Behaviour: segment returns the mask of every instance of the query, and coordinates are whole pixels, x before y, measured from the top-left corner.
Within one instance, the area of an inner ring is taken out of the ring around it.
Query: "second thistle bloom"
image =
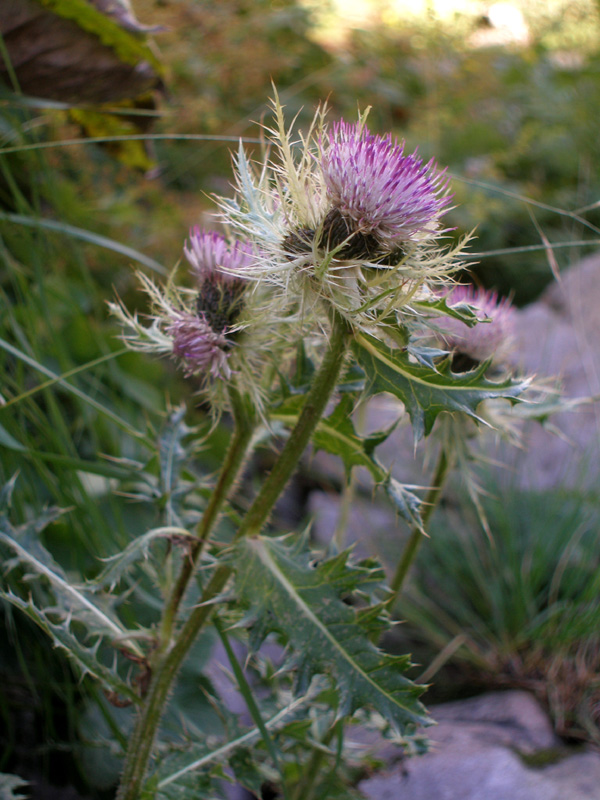
[[[131,348],[138,351],[172,355],[187,375],[199,377],[205,386],[216,386],[217,379],[228,380],[235,371],[249,376],[252,371],[253,359],[246,346],[246,333],[251,317],[256,317],[256,310],[249,312],[247,308],[247,289],[249,284],[245,273],[255,256],[251,246],[236,240],[230,243],[220,234],[203,232],[194,227],[184,249],[192,270],[194,288],[180,286],[171,281],[162,287],[140,272],[139,278],[152,304],[151,325],[144,325],[136,314],[130,313],[121,302],[110,304],[111,309],[124,325],[123,338]]]
[[[458,285],[445,295],[448,305],[467,304],[477,310],[480,321],[472,329],[457,319],[448,317],[438,324],[438,335],[449,349],[454,352],[453,364],[462,368],[470,368],[478,363],[492,359],[499,362],[511,346],[513,331],[513,308],[507,298],[498,299],[497,293],[464,285]]]
[[[184,252],[192,268],[198,288],[194,309],[177,311],[166,325],[166,332],[173,338],[173,353],[179,360],[188,374],[203,374],[218,378],[229,378],[231,373],[228,362],[230,351],[236,337],[236,324],[243,308],[243,298],[247,285],[243,272],[252,263],[254,256],[251,246],[237,240],[230,244],[220,234],[213,232],[203,232],[196,226],[191,233],[189,241],[184,247]]]
[[[446,211],[451,201],[447,193],[447,179],[432,160],[425,165],[416,153],[404,155],[404,143],[400,144],[389,135],[383,136],[373,135],[361,123],[349,124],[342,121],[334,125],[323,146],[320,161],[327,197],[332,207],[324,227],[338,226],[333,242],[336,246],[350,236],[349,245],[355,240],[354,250],[362,239],[367,255],[379,249],[388,252],[398,248],[404,242],[423,238],[436,232],[439,217]]]

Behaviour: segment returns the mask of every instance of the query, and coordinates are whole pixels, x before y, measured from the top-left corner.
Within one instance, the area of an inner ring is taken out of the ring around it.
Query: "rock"
[[[394,556],[395,551],[394,544],[397,540],[396,531],[397,527],[396,514],[388,502],[374,503],[365,499],[355,498],[352,503],[352,508],[345,525],[344,546],[354,545],[356,557],[378,556],[383,557],[385,552],[391,551],[390,556]],[[340,517],[341,507],[339,495],[320,491],[312,491],[308,497],[307,510],[313,521],[312,533],[317,543],[327,546],[332,539]]]
[[[596,486],[600,469],[600,350],[597,345],[600,338],[600,254],[594,254],[580,262],[561,275],[561,281],[552,285],[537,302],[517,313],[515,359],[525,372],[534,374],[540,379],[556,375],[562,380],[563,397],[578,399],[596,397],[595,401],[582,404],[575,410],[554,415],[549,421],[559,435],[552,435],[537,423],[528,423],[524,429],[524,450],[501,447],[497,455],[515,474],[517,484],[524,489],[549,489],[559,486]]]
[[[417,800],[597,800],[600,780],[600,755],[592,751],[573,751],[561,745],[553,732],[547,716],[532,696],[522,691],[506,691],[431,707],[430,712],[439,725],[430,731],[431,751],[424,756],[407,760],[360,783],[359,788],[367,798],[374,800],[396,800],[401,797]],[[555,754],[556,762],[543,768],[530,766],[537,752]]]

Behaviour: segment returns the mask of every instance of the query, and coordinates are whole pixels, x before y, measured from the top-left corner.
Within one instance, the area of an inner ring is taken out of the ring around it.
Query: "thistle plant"
[[[188,270],[178,269],[164,286],[139,275],[151,306],[146,318],[118,301],[110,304],[129,348],[172,358],[217,417],[228,412],[234,427],[217,476],[210,481],[196,477],[195,457],[208,433],[187,428],[183,409],[169,412],[157,446],[158,482],[149,465],[141,466],[135,489],[162,509],[163,523],[115,554],[93,582],[74,584],[34,537],[59,511],[17,532],[6,515],[0,540],[10,555],[9,568],[38,576],[38,588],[27,597],[7,589],[2,596],[33,618],[72,658],[79,669],[100,682],[112,703],[132,706],[118,800],[223,797],[220,780],[229,777],[257,793],[266,782],[288,800],[341,796],[344,728],[354,722],[375,726],[411,753],[424,747],[420,728],[431,721],[418,698],[424,689],[408,679],[409,658],[389,655],[375,644],[391,624],[389,605],[415,555],[405,551],[390,593],[382,568],[373,560],[357,561],[350,551],[315,550],[306,531],[279,535],[269,526],[270,515],[309,444],[342,458],[348,476],[356,465],[366,468],[420,540],[454,457],[445,445],[427,498],[395,480],[374,453],[392,430],[362,436],[353,428],[352,411],[373,396],[386,391],[402,402],[411,420],[415,443],[459,419],[475,429],[486,424],[484,405],[499,401],[518,404],[528,392],[529,380],[493,366],[493,356],[508,320],[508,306],[453,286],[469,238],[452,245],[441,219],[453,200],[445,172],[390,137],[369,132],[364,114],[354,123],[328,124],[321,108],[305,136],[288,129],[278,100],[261,159],[253,162],[241,146],[235,158],[235,197],[216,197],[218,232],[193,229],[183,248]],[[181,707],[173,718],[173,694],[183,668],[203,668],[215,639],[221,640],[248,712],[243,721],[229,710],[206,676],[195,685],[211,721],[202,728]],[[240,478],[257,443],[271,443],[277,453],[271,470],[251,501],[239,494]],[[125,598],[139,586],[153,599],[141,621],[124,614]],[[265,641],[282,646],[277,670],[261,654]],[[242,639],[248,652],[245,668],[237,659],[230,638]]]

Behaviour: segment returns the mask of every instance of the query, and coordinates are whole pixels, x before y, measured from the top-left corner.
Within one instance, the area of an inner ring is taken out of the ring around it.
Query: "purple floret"
[[[209,278],[217,277],[224,282],[234,281],[243,279],[243,270],[253,264],[255,259],[255,254],[252,246],[248,243],[236,240],[231,244],[220,234],[215,232],[204,232],[196,225],[191,231],[189,241],[184,247],[184,252],[200,283]]]
[[[389,135],[381,136],[371,134],[365,127],[340,121],[334,125],[322,154],[320,163],[329,200],[342,215],[352,221],[354,231],[367,235],[373,234],[385,246],[391,249],[420,235],[436,232],[437,220],[450,204],[452,198],[447,193],[448,181],[444,171],[439,171],[433,159],[424,165],[416,153],[404,156],[404,143],[400,144]]]
[[[498,299],[497,293],[464,285],[458,285],[445,295],[449,306],[467,303],[481,312],[478,316],[483,321],[471,327],[454,318],[445,318],[438,323],[440,334],[449,349],[465,355],[478,362],[502,355],[510,345],[513,333],[514,310],[508,298]]]
[[[223,333],[216,333],[207,322],[203,315],[197,316],[190,313],[180,312],[169,324],[166,330],[167,334],[173,338],[173,354],[181,363],[187,375],[201,374],[210,375],[214,378],[230,378],[231,370],[228,364],[228,354],[229,343]]]

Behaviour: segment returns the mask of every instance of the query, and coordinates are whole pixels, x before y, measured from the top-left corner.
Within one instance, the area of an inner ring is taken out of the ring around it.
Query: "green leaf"
[[[429,720],[418,698],[423,690],[403,675],[410,665],[409,658],[387,655],[376,647],[368,636],[375,628],[381,632],[381,606],[373,616],[342,601],[349,583],[358,589],[371,582],[370,569],[364,565],[352,566],[345,561],[349,554],[340,554],[334,558],[336,579],[330,583],[331,565],[327,560],[314,566],[314,555],[306,548],[302,537],[295,536],[290,546],[289,540],[255,537],[243,540],[236,545],[237,589],[241,601],[249,607],[251,616],[261,635],[275,630],[284,636],[292,649],[300,687],[306,686],[315,674],[327,674],[338,697],[337,718],[353,714],[359,708],[375,709],[397,730],[411,732],[416,724],[428,724]]]
[[[60,622],[51,621],[49,614],[56,617],[61,609],[51,608],[47,612],[36,607],[31,599],[27,602],[10,591],[0,591],[0,597],[22,611],[50,637],[54,646],[64,651],[67,655],[77,666],[82,676],[89,674],[96,678],[108,689],[116,694],[129,700],[133,703],[139,703],[140,699],[130,685],[119,677],[116,671],[112,669],[102,662],[98,656],[99,639],[94,645],[87,647],[75,636],[70,627],[70,619],[65,619]]]
[[[130,638],[130,634],[108,609],[102,608],[87,590],[70,582],[63,570],[55,561],[40,541],[38,535],[47,525],[63,512],[51,508],[41,516],[15,530],[4,517],[0,522],[0,542],[13,554],[6,562],[6,572],[21,566],[25,571],[23,581],[30,582],[43,578],[48,582],[55,601],[54,605],[47,611],[35,608],[22,608],[50,633],[53,626],[46,617],[50,610],[54,618],[61,617],[67,621],[67,629],[73,620],[81,623],[89,634],[98,637],[108,637],[111,641],[116,640],[127,646],[137,657],[143,657],[143,652],[137,643]],[[3,596],[16,606],[20,598],[5,592]]]
[[[88,583],[89,587],[98,588],[105,587],[112,590],[120,580],[137,561],[148,559],[151,546],[156,540],[174,538],[196,541],[196,537],[185,529],[174,527],[162,527],[151,530],[130,542],[124,550],[106,559],[107,565],[98,576]]]
[[[190,446],[185,446],[184,439],[196,431],[185,424],[186,406],[182,405],[170,413],[160,435],[158,443],[158,449],[160,473],[160,490],[165,503],[167,525],[184,526],[182,503],[185,497],[194,487],[181,479],[181,474],[184,467],[189,460],[193,449],[198,446],[198,439],[194,440]]]
[[[351,395],[345,395],[328,418],[321,419],[312,438],[314,446],[341,458],[348,473],[355,466],[362,466],[367,468],[377,483],[383,483],[387,475],[385,469],[375,461],[372,455],[374,448],[387,438],[392,429],[363,438],[356,433],[351,417],[354,404]],[[304,397],[291,397],[269,415],[273,419],[282,422],[288,427],[294,427],[304,404]]]
[[[447,296],[443,296],[427,300],[411,301],[410,307],[428,315],[434,314],[438,316],[448,316],[459,320],[469,327],[474,327],[481,319],[481,310],[480,310],[466,302],[457,303],[453,305],[448,305]]]
[[[27,449],[9,433],[4,427],[0,425],[0,445],[16,451],[23,451]]]
[[[197,788],[200,782],[205,790],[211,788],[210,774],[224,762],[229,762],[240,748],[254,747],[263,737],[257,726],[245,732],[238,730],[233,720],[229,720],[229,735],[217,743],[206,737],[200,742],[195,742],[184,752],[173,753],[160,760],[156,773],[148,780],[148,792],[142,796],[159,800],[172,800],[179,798],[186,800],[192,796],[200,800],[206,797],[214,798],[214,794],[202,794]],[[295,699],[264,722],[265,728],[270,732],[278,731],[298,715],[308,709],[321,689],[318,683],[305,695]],[[189,794],[192,786],[196,787],[193,795]]]
[[[351,418],[354,402],[353,397],[347,393],[341,400],[329,417],[320,419],[312,439],[315,447],[342,458],[347,474],[355,466],[365,467],[370,473],[375,483],[383,487],[398,513],[410,523],[420,528],[422,524],[420,513],[421,500],[410,489],[393,478],[374,456],[374,451],[377,446],[387,439],[395,427],[396,423],[385,430],[376,432],[366,437],[362,437],[357,434]],[[303,397],[290,397],[270,414],[271,419],[278,421],[289,427],[295,426],[304,402]]]
[[[403,402],[411,418],[415,443],[430,433],[437,416],[443,412],[462,412],[478,421],[482,421],[476,411],[479,404],[484,400],[492,398],[506,398],[515,402],[531,381],[508,377],[498,383],[488,379],[485,374],[489,367],[489,363],[481,363],[474,371],[458,374],[452,373],[450,360],[446,359],[435,369],[411,359],[406,351],[393,349],[371,336],[361,333],[356,336],[353,345],[354,352],[367,377],[365,390],[367,395],[389,392]]]

